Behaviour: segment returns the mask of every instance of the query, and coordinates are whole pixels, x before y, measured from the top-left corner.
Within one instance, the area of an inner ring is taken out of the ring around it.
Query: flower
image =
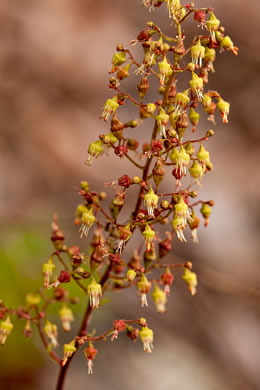
[[[54,263],[53,265],[53,261],[51,257],[47,262],[48,263],[43,264],[42,268],[44,279],[44,287],[49,287],[50,277],[53,273],[53,271],[56,267]]]
[[[45,323],[44,330],[44,331],[49,339],[50,339],[52,344],[54,348],[56,348],[58,347],[58,343],[57,338],[58,337],[57,326],[49,321],[47,318]]]
[[[176,215],[173,219],[171,223],[174,231],[176,232],[177,236],[177,237],[181,242],[185,242],[187,241],[184,235],[183,231],[184,231],[186,227],[186,223],[184,218]]]
[[[127,225],[119,228],[119,241],[116,249],[116,253],[118,252],[121,254],[122,251],[125,246],[127,241],[129,240],[132,235],[132,233],[130,229],[130,224]]]
[[[90,299],[90,306],[93,308],[99,308],[100,302],[100,298],[102,295],[102,289],[101,285],[97,283],[93,276],[88,286],[88,292]]]
[[[171,72],[171,67],[166,58],[166,56],[164,56],[163,61],[158,63],[160,78],[160,84],[163,85],[165,84],[165,80]]]
[[[151,186],[147,194],[144,195],[144,204],[147,208],[148,214],[149,216],[155,218],[154,213],[154,209],[157,208],[158,201],[159,197],[155,194]]]
[[[160,135],[165,138],[166,138],[166,127],[168,123],[169,119],[169,115],[165,113],[164,109],[161,106],[159,114],[156,117],[156,119],[159,132],[160,130]]]
[[[77,349],[75,346],[75,339],[73,339],[69,344],[65,344],[64,347],[64,357],[62,363],[63,368],[66,364],[68,360]]]
[[[200,183],[200,179],[203,177],[204,173],[204,171],[201,165],[195,160],[194,161],[192,165],[189,170],[191,177],[193,177],[195,180],[196,184],[201,185]]]
[[[171,272],[169,267],[167,267],[165,273],[162,274],[160,278],[164,286],[164,291],[167,297],[168,296],[170,295],[170,287],[172,284],[174,279],[174,275]]]
[[[190,156],[189,155],[181,145],[180,149],[176,155],[175,159],[176,167],[177,171],[179,168],[179,172],[182,177],[183,173],[185,176],[187,172],[186,169],[186,168],[189,164],[190,160]]]
[[[83,236],[87,237],[89,230],[93,224],[96,220],[96,218],[93,213],[93,208],[89,209],[88,211],[88,209],[82,213],[81,220],[81,226],[79,232],[81,233],[80,235],[81,239]]]
[[[212,210],[212,209],[207,203],[203,203],[202,207],[201,207],[200,211],[205,220],[204,226],[207,227],[209,222],[209,218],[211,214]]]
[[[203,79],[196,74],[197,73],[192,72],[192,80],[188,83],[190,83],[191,89],[196,94],[199,101],[202,101],[203,99],[203,92],[202,94],[203,86]]]
[[[133,269],[129,269],[127,272],[127,278],[129,282],[131,282],[135,279],[136,275],[136,273]]]
[[[198,243],[198,239],[197,230],[200,224],[200,218],[197,217],[194,211],[194,209],[192,209],[192,221],[188,221],[190,222],[188,223],[191,230],[191,237],[193,240],[193,242],[197,244]]]
[[[103,113],[102,113],[100,118],[104,118],[105,121],[108,121],[111,114],[115,113],[119,106],[118,99],[118,98],[119,97],[115,96],[111,99],[107,99],[105,104],[104,107]]]
[[[194,44],[191,48],[191,51],[192,63],[196,64],[194,65],[199,65],[199,67],[202,67],[202,59],[204,58],[205,54],[205,47],[201,45],[200,38],[195,46]]]
[[[175,209],[175,216],[178,217],[184,218],[185,223],[186,225],[187,221],[191,221],[192,220],[191,215],[188,209],[188,205],[185,202],[182,196],[180,196],[178,203],[176,203],[174,207]]]
[[[89,344],[88,348],[85,348],[84,351],[85,356],[88,361],[88,374],[93,374],[93,361],[96,356],[98,352],[98,350],[94,348],[93,344],[90,341]]]
[[[208,150],[207,152],[203,145],[204,144],[200,144],[200,148],[196,155],[197,155],[199,163],[201,164],[203,169],[204,173],[206,172],[206,167],[210,162],[210,156]]]
[[[188,95],[189,93],[189,89],[186,90],[182,92],[177,93],[175,99],[175,106],[174,113],[178,115],[180,114],[187,105],[189,103],[190,99]]]
[[[197,283],[197,278],[196,273],[195,273],[191,271],[187,268],[185,266],[184,271],[184,273],[182,277],[183,280],[187,283],[189,291],[190,291],[192,296],[193,296],[196,294],[197,290],[196,291]]]
[[[145,239],[146,243],[146,251],[149,251],[151,248],[151,244],[155,235],[154,229],[153,231],[147,223],[145,229],[142,234]]]
[[[63,303],[61,308],[58,313],[62,322],[62,326],[64,331],[67,332],[71,330],[71,322],[74,321],[74,318],[72,310],[65,304],[67,303]]]
[[[228,121],[227,117],[229,113],[230,108],[230,104],[222,99],[223,98],[219,98],[219,100],[216,106],[220,112],[222,117],[223,121],[224,124],[228,123]]]
[[[212,40],[215,41],[216,37],[215,38],[215,33],[218,29],[220,24],[220,22],[215,16],[213,13],[210,13],[210,17],[208,21],[206,21],[206,25],[209,32]]]
[[[101,140],[99,140],[95,142],[89,144],[88,151],[88,157],[86,161],[85,160],[85,164],[90,166],[92,163],[94,158],[97,158],[103,151],[103,145]]]
[[[142,327],[141,331],[139,331],[139,335],[141,340],[143,344],[144,350],[144,352],[151,353],[152,353],[153,347],[153,331],[146,326],[147,327]]]
[[[150,291],[151,287],[151,281],[150,283],[144,274],[142,274],[141,280],[137,283],[137,287],[140,293],[141,293],[141,297],[140,302],[142,307],[147,306],[148,306],[147,297],[147,293]]]
[[[114,341],[114,339],[117,339],[119,331],[120,332],[122,332],[126,330],[126,325],[124,321],[122,320],[115,320],[113,323],[114,329],[111,339],[111,341]]]
[[[231,50],[235,55],[238,55],[238,49],[237,47],[233,45],[233,43],[230,37],[229,36],[225,36],[221,41],[220,45],[221,47],[222,48],[227,50]]]
[[[6,319],[0,322],[0,344],[5,344],[7,338],[10,334],[13,328],[13,323],[12,325],[9,315]]]
[[[154,288],[154,290],[151,295],[154,302],[156,306],[156,309],[158,313],[163,313],[166,311],[166,307],[165,307],[167,300],[166,293],[162,289],[161,290],[157,284],[156,284]]]

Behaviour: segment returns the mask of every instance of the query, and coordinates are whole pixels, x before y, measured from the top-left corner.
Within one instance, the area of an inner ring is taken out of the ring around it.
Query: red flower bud
[[[70,273],[67,271],[62,270],[59,275],[58,280],[61,283],[66,283],[70,282]]]
[[[118,180],[118,185],[122,186],[126,188],[130,187],[131,181],[130,177],[128,175],[125,175],[121,176]]]

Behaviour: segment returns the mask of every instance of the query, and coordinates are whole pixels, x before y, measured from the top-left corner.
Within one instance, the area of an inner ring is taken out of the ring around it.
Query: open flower
[[[218,29],[220,25],[220,21],[217,19],[213,13],[211,13],[210,16],[209,20],[206,21],[206,25],[208,30],[210,33],[211,38],[214,42],[216,40],[215,33]]]
[[[203,92],[203,79],[196,74],[197,73],[192,72],[192,80],[188,83],[190,83],[191,89],[196,95],[199,101],[202,101],[203,99],[203,95],[202,90]]]
[[[115,113],[119,106],[118,99],[118,98],[119,97],[115,96],[111,99],[107,99],[106,104],[105,102],[103,113],[102,113],[100,118],[104,118],[105,121],[108,121],[111,114]]]
[[[190,291],[192,296],[194,296],[195,295],[197,291],[196,286],[197,288],[197,278],[196,273],[195,273],[191,271],[187,268],[185,266],[184,271],[184,273],[182,277],[183,280],[187,283],[189,291]]]
[[[202,67],[202,61],[205,55],[205,47],[201,45],[200,38],[197,43],[191,47],[191,51],[192,63],[199,66],[200,67]]]
[[[13,323],[12,325],[9,315],[6,319],[0,322],[0,344],[5,344],[7,338],[11,332],[13,328]]]
[[[171,67],[166,58],[166,55],[163,59],[163,61],[158,63],[160,78],[160,84],[163,85],[165,84],[165,80],[171,72]]]
[[[90,299],[90,306],[93,308],[99,308],[100,302],[100,298],[102,295],[102,288],[100,284],[98,284],[94,278],[93,276],[92,279],[89,284],[88,287],[88,292]]]
[[[74,320],[73,312],[72,311],[66,304],[67,303],[63,303],[61,308],[59,311],[59,315],[62,322],[62,326],[64,331],[67,332],[71,330],[71,322],[75,321]]]
[[[84,353],[86,358],[88,361],[88,374],[93,374],[93,361],[96,356],[98,352],[98,351],[93,345],[90,341],[88,347],[84,349]]]
[[[121,254],[122,251],[125,246],[127,241],[129,240],[132,235],[132,233],[130,229],[130,224],[127,225],[119,228],[119,241],[116,249],[116,253],[118,252]]]
[[[52,344],[54,348],[56,348],[58,347],[58,343],[57,338],[58,337],[57,326],[49,321],[47,318],[46,321],[44,328],[44,331],[49,339],[50,339]]]
[[[154,213],[154,209],[157,208],[158,201],[159,197],[155,194],[151,186],[148,192],[144,197],[144,205],[147,207],[148,215],[154,218],[155,218]]]
[[[73,354],[77,350],[75,346],[75,339],[74,339],[69,343],[64,345],[64,357],[62,363],[63,368],[66,364],[68,360]]]
[[[47,262],[48,263],[43,264],[42,269],[43,274],[44,278],[44,287],[48,287],[49,286],[50,278],[53,273],[53,272],[56,267],[51,257]]]
[[[166,311],[166,307],[167,299],[165,291],[159,288],[160,287],[156,284],[154,288],[154,290],[151,295],[154,302],[156,306],[156,309],[158,313],[163,313]]]
[[[96,218],[93,213],[93,208],[89,209],[88,211],[88,209],[82,213],[81,220],[81,226],[79,232],[81,233],[80,235],[81,239],[83,236],[87,237],[89,230],[93,224],[96,220]]]
[[[149,225],[147,223],[145,229],[142,234],[145,239],[146,243],[146,250],[147,252],[150,251],[151,247],[151,244],[153,240],[155,235],[155,231],[151,229]]]
[[[174,207],[175,209],[175,217],[179,217],[184,219],[185,224],[188,222],[186,221],[191,221],[192,219],[191,215],[189,211],[188,206],[185,202],[182,196],[180,196],[178,203],[176,203]]]
[[[230,104],[222,99],[221,97],[216,105],[216,106],[220,112],[222,117],[223,121],[224,124],[228,123],[228,121],[227,117],[229,113],[230,108]]]
[[[157,125],[159,132],[160,130],[160,135],[165,138],[166,138],[166,127],[169,121],[169,115],[165,113],[164,109],[161,106],[159,114],[156,117]]]
[[[147,306],[148,306],[147,297],[147,295],[151,288],[151,281],[150,283],[144,274],[142,274],[141,280],[137,283],[137,287],[139,292],[140,292],[141,296],[140,302],[142,307]]]
[[[144,350],[144,352],[151,353],[152,353],[153,347],[153,331],[147,327],[142,327],[141,331],[139,331],[139,335],[141,340],[143,344]]]

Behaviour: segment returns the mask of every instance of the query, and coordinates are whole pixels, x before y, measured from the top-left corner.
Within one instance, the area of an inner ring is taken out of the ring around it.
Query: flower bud
[[[162,241],[160,241],[158,247],[159,245],[159,258],[161,259],[167,255],[170,251],[172,247],[172,235],[169,233],[167,233],[167,238],[166,238]]]
[[[238,55],[238,48],[234,46],[232,41],[230,37],[229,36],[225,36],[221,41],[220,46],[225,49],[227,50],[231,50],[235,55]]]
[[[198,124],[200,116],[201,115],[197,112],[192,108],[191,107],[189,114],[189,118],[191,122],[194,127],[193,127],[192,131],[195,132],[196,127]]]
[[[141,79],[138,85],[137,86],[137,90],[138,88],[140,98],[143,99],[147,92],[149,88],[149,82],[146,76],[142,78]]]
[[[125,192],[117,192],[115,195],[115,197],[111,203],[110,206],[110,210],[113,217],[114,218],[116,219],[118,216],[125,203]]]
[[[151,265],[153,261],[155,261],[157,256],[156,255],[155,245],[152,241],[151,245],[150,250],[144,252],[144,267],[146,272],[150,266]]]
[[[206,15],[204,11],[198,11],[194,12],[194,20],[200,23],[200,24],[204,24]]]
[[[127,325],[126,335],[132,340],[133,340],[135,343],[138,337],[139,331],[137,328],[135,328],[131,327],[133,326]]]
[[[192,219],[188,223],[191,230],[191,237],[193,240],[193,242],[197,244],[198,243],[198,239],[197,230],[200,224],[200,218],[197,217],[193,209],[192,210],[192,216],[191,214]]]
[[[135,139],[128,139],[126,145],[129,150],[133,150],[134,151],[138,148],[139,144],[139,142]]]
[[[114,54],[112,60],[112,64],[115,66],[119,66],[126,62],[126,52],[122,51],[120,51],[115,53]]]
[[[202,207],[201,207],[200,211],[205,220],[205,224],[204,222],[205,227],[207,226],[209,222],[209,218],[211,214],[212,210],[210,206],[206,203],[203,203]]]
[[[128,64],[123,67],[120,67],[117,72],[117,79],[121,81],[122,80],[128,77],[129,77],[129,71],[131,64]]]
[[[153,103],[148,103],[146,107],[146,112],[149,114],[153,114],[156,109],[156,105]]]

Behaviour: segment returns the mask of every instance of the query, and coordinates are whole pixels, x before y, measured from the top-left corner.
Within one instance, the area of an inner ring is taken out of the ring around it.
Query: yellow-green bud
[[[136,272],[133,270],[128,270],[127,273],[127,278],[129,282],[131,282],[135,279],[136,275]]]
[[[10,334],[13,328],[13,323],[12,325],[9,315],[6,319],[0,322],[0,344],[5,344],[7,338]]]
[[[184,273],[182,277],[183,280],[187,283],[189,291],[190,291],[192,296],[193,296],[196,294],[197,290],[196,291],[197,283],[197,278],[196,273],[195,273],[191,271],[187,268],[185,266],[184,271]]]
[[[112,58],[112,64],[115,66],[119,66],[126,62],[126,52],[122,51],[121,51],[114,53],[114,54]]]
[[[166,307],[165,306],[167,302],[167,298],[165,292],[161,289],[159,288],[157,284],[156,284],[154,288],[154,290],[151,295],[154,302],[155,303],[157,312],[162,313],[163,313],[166,311]]]

